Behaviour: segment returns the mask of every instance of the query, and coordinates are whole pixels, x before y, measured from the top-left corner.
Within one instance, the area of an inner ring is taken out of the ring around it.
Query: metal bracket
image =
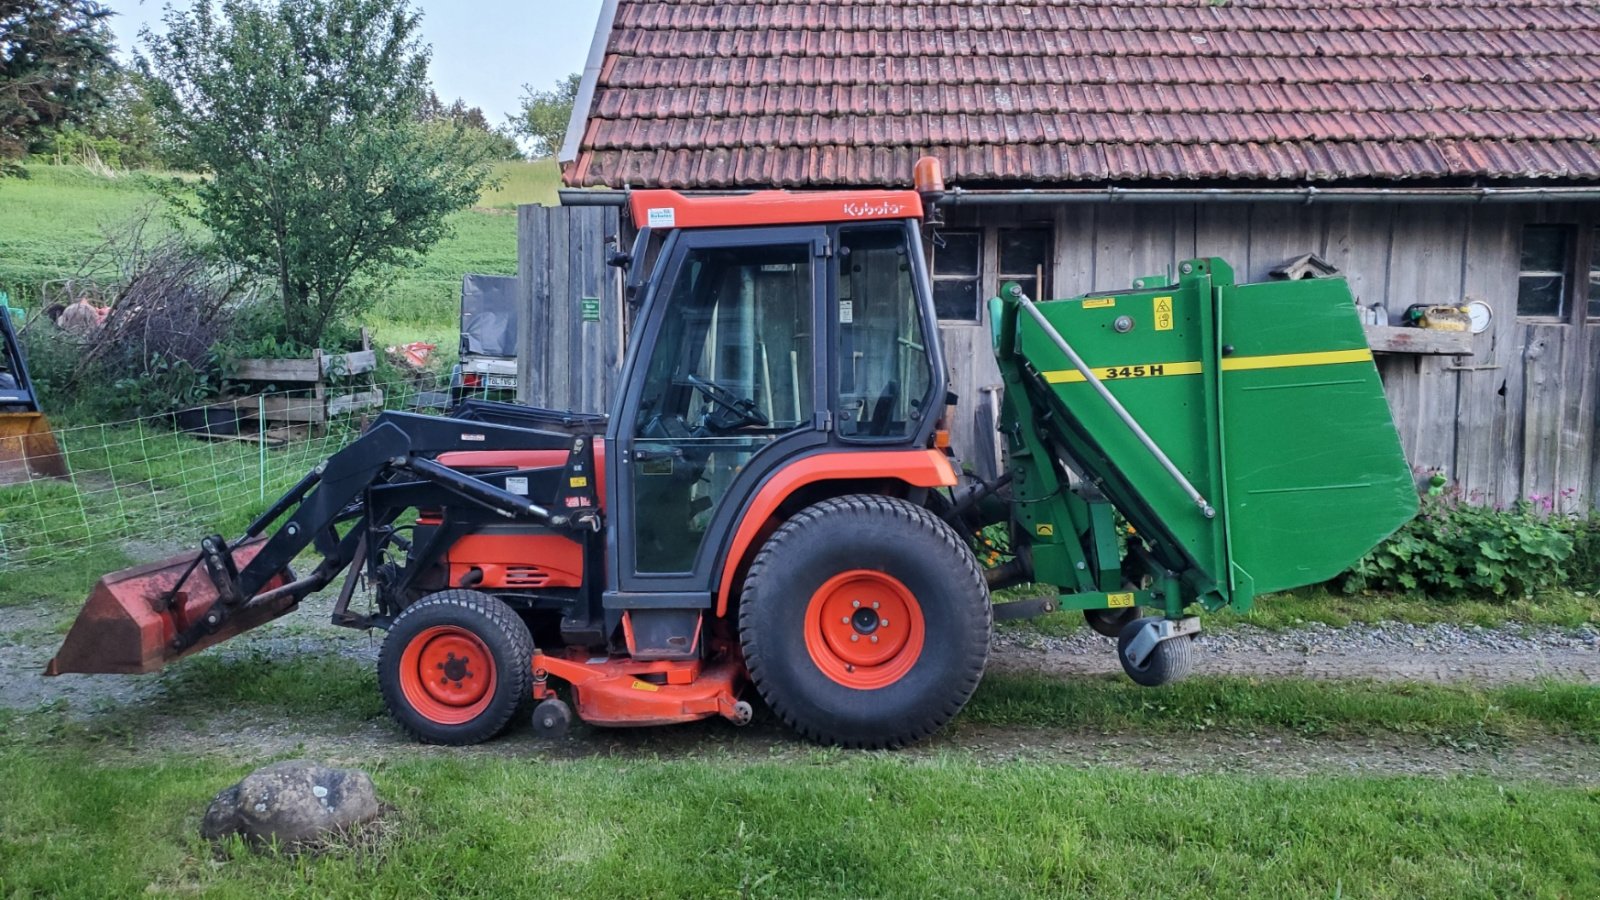
[[[1006,621],[1032,618],[1056,611],[1059,605],[1059,597],[1050,596],[993,604],[993,621]]]
[[[1201,630],[1199,617],[1191,616],[1179,620],[1163,619],[1156,619],[1146,622],[1137,635],[1128,645],[1124,652],[1125,659],[1136,668],[1142,666],[1160,643],[1166,641],[1195,634]]]

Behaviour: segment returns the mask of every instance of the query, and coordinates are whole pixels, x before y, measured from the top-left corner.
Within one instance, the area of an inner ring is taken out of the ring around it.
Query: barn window
[[[1523,230],[1519,279],[1518,314],[1522,317],[1563,318],[1567,308],[1570,276],[1573,266],[1575,229],[1561,225],[1528,225]]]
[[[1037,300],[1050,299],[1048,279],[1051,259],[1052,231],[1047,228],[1000,229],[998,258],[999,272],[998,283],[1017,282],[1029,298]]]
[[[980,289],[983,236],[980,230],[946,230],[938,232],[932,243],[932,264],[934,301],[938,319],[974,322],[980,321]]]

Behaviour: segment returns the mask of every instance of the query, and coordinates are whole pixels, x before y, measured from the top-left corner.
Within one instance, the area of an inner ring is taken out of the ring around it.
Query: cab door
[[[823,265],[829,248],[827,232],[820,226],[677,232],[664,249],[652,295],[646,301],[617,414],[610,425],[607,481],[617,489],[610,511],[607,608],[703,609],[710,605],[713,570],[738,513],[765,477],[784,462],[826,442],[827,349],[817,336],[829,334],[823,311],[827,281]]]

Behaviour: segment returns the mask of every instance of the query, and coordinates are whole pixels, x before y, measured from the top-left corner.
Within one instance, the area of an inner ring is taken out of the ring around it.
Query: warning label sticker
[[[1154,312],[1155,330],[1160,331],[1172,330],[1174,326],[1173,301],[1172,296],[1159,296],[1154,298]]]

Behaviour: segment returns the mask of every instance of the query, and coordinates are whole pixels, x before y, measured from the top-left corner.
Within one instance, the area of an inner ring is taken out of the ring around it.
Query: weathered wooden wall
[[[520,318],[518,401],[529,406],[586,412],[608,412],[623,358],[624,310],[621,298],[621,270],[606,265],[607,244],[619,231],[619,209],[604,207],[550,207],[527,205],[518,208],[518,257]],[[598,321],[585,321],[582,312],[584,298],[599,300]]]
[[[1380,355],[1379,365],[1409,460],[1417,469],[1441,469],[1475,499],[1502,504],[1533,495],[1554,497],[1567,508],[1600,504],[1600,446],[1596,399],[1600,384],[1600,322],[1584,326],[1520,319],[1515,315],[1521,227],[1536,222],[1594,224],[1600,217],[1597,207],[1540,205],[1326,204],[1106,204],[952,209],[949,226],[987,228],[984,293],[997,292],[994,228],[1035,223],[1054,224],[1058,251],[1051,280],[1054,297],[1128,287],[1137,276],[1170,273],[1181,259],[1216,255],[1232,263],[1240,280],[1263,280],[1281,262],[1314,251],[1344,272],[1360,305],[1382,303],[1394,322],[1411,303],[1460,303],[1472,298],[1488,302],[1496,313],[1491,330],[1474,338],[1471,356]],[[979,461],[991,455],[984,402],[997,378],[988,349],[988,324],[946,324],[943,329],[954,383],[973,419],[961,418],[954,441],[965,457]]]

